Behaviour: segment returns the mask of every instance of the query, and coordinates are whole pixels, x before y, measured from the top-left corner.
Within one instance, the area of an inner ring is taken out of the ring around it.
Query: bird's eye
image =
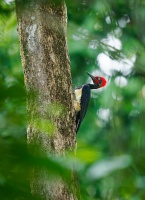
[[[101,78],[98,78],[98,83],[100,87],[102,85],[102,81]]]
[[[94,84],[98,85],[99,88],[102,84],[102,79],[99,77],[95,77],[94,80]]]

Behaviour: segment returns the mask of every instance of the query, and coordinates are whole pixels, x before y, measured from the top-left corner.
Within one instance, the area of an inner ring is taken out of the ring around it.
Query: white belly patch
[[[81,110],[81,105],[80,104],[82,93],[82,88],[80,89],[76,89],[74,93],[75,98],[74,102],[74,106],[76,111],[77,112]]]

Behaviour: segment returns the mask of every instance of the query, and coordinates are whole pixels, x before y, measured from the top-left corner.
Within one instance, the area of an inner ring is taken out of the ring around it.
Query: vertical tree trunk
[[[74,150],[76,145],[75,132],[75,123],[71,84],[70,63],[68,55],[66,36],[66,30],[67,20],[65,3],[62,0],[61,3],[54,3],[54,1],[44,0],[16,0],[16,8],[18,23],[18,29],[20,44],[21,58],[24,71],[24,76],[26,88],[28,96],[27,101],[28,122],[27,129],[27,135],[29,146],[34,155],[37,155],[45,157],[49,154],[60,155],[65,155],[66,150]],[[71,192],[61,178],[51,181],[50,180],[51,175],[45,169],[34,169],[31,184],[31,190],[33,194],[45,200],[62,200],[71,200],[78,199],[72,190]],[[72,171],[69,178],[73,185],[77,185]]]

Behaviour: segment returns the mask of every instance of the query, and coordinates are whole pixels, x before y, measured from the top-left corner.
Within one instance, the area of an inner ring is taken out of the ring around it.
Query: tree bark
[[[66,36],[66,28],[67,24],[66,7],[64,1],[57,3],[53,1],[45,0],[16,0],[16,10],[18,22],[18,29],[20,44],[20,49],[22,64],[24,71],[24,77],[27,94],[27,111],[28,115],[27,136],[28,142],[31,152],[35,155],[43,157],[47,157],[48,155],[59,156],[65,155],[68,150],[74,151],[76,145],[75,122],[71,84],[70,63],[68,52]],[[75,188],[71,190],[64,181],[62,177],[57,178],[54,182],[54,180],[48,170],[50,169],[34,168],[31,180],[31,188],[32,194],[45,200],[59,200],[70,200],[79,199],[76,195],[78,189],[77,186],[77,181],[75,177],[74,171],[72,168],[72,172],[68,178]]]

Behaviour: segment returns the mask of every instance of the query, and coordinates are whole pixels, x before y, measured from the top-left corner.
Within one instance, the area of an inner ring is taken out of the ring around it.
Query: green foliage
[[[32,199],[29,186],[30,169],[33,164],[43,166],[47,168],[57,176],[62,175],[66,178],[75,159],[81,190],[81,195],[83,200],[103,200],[108,199],[125,200],[129,199],[138,200],[145,200],[145,138],[144,134],[145,128],[144,120],[145,112],[145,69],[144,65],[145,61],[145,42],[144,37],[145,5],[144,1],[126,0],[93,0],[91,1],[67,1],[68,13],[68,40],[73,82],[76,86],[92,81],[88,77],[85,71],[98,75],[104,76],[108,81],[107,85],[104,89],[100,89],[92,92],[88,112],[81,126],[77,136],[77,149],[76,158],[69,154],[67,158],[52,159],[51,157],[47,159],[32,158],[27,151],[26,138],[26,110],[25,93],[23,77],[23,73],[20,60],[16,16],[14,6],[14,2],[8,3],[4,1],[0,1],[0,91],[0,157],[1,161],[0,170],[0,196],[2,200],[25,199]],[[47,108],[51,116],[55,118],[61,115],[65,116],[65,108],[57,103],[54,103]],[[53,133],[54,126],[46,120],[41,121],[36,119],[35,127],[47,132],[51,129]]]
[[[92,92],[92,96],[88,111],[77,136],[78,146],[77,154],[79,158],[85,165],[84,169],[79,171],[79,177],[83,199],[145,199],[144,184],[144,175],[145,168],[144,161],[145,157],[144,146],[144,105],[145,93],[144,86],[145,82],[144,75],[144,36],[143,23],[145,19],[144,12],[144,3],[137,1],[116,1],[112,0],[108,1],[100,0],[92,2],[92,4],[87,1],[83,1],[81,6],[81,13],[77,5],[75,8],[77,18],[75,20],[71,12],[72,7],[69,4],[68,11],[69,15],[68,32],[69,49],[72,66],[73,84],[80,85],[90,81],[85,73],[85,71],[98,75],[102,75],[108,79],[107,87],[100,91]],[[131,162],[121,159],[119,164],[117,164],[118,160],[114,160],[114,156],[116,159],[123,158],[128,158]],[[92,175],[88,179],[87,175],[89,170]],[[96,169],[91,168],[96,164]],[[110,164],[112,167],[110,171]],[[82,19],[81,23],[79,19]]]

